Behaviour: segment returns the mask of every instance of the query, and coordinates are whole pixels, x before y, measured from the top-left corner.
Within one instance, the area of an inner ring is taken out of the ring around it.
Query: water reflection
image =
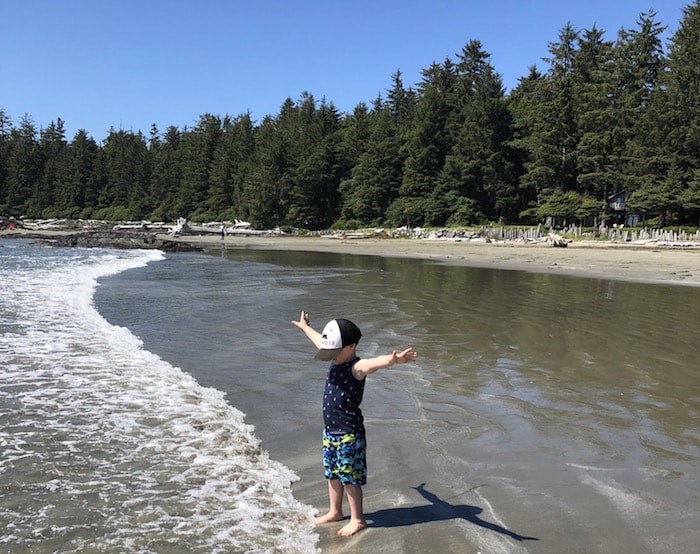
[[[364,318],[391,321],[393,314],[378,314],[372,305],[382,300],[410,318],[414,336],[423,357],[434,362],[436,379],[430,381],[433,389],[466,399],[497,398],[505,410],[524,414],[538,431],[565,436],[578,435],[607,451],[613,451],[622,431],[634,431],[629,438],[655,455],[676,458],[690,455],[698,446],[698,438],[687,429],[698,416],[698,322],[700,318],[700,292],[695,289],[531,273],[470,268],[412,260],[336,254],[239,250],[229,255],[239,259],[298,267],[338,267],[359,272],[334,283],[339,298],[351,298],[354,311],[366,314]],[[341,300],[335,309],[344,311]]]

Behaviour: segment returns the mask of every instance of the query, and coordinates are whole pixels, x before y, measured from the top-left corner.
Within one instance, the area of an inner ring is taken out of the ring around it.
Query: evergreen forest
[[[486,223],[535,224],[549,218],[568,224],[592,225],[611,220],[610,203],[624,197],[627,211],[639,214],[647,224],[700,226],[700,0],[684,8],[682,18],[666,43],[661,39],[666,27],[652,10],[639,14],[635,28],[618,30],[613,41],[598,27],[580,30],[567,23],[548,46],[549,57],[536,63],[509,93],[482,43],[470,39],[460,52],[421,70],[421,81],[406,87],[399,69],[389,77],[386,93],[368,102],[360,101],[351,113],[340,113],[330,100],[307,93],[283,102],[278,113],[253,122],[249,112],[234,116],[205,113],[190,127],[151,128],[149,133],[110,129],[101,144],[81,129],[69,141],[60,118],[39,129],[28,113],[15,122],[0,108],[0,214],[13,217],[172,221],[182,216],[194,221],[247,220],[259,229],[286,226],[313,229],[371,226],[467,226]]]

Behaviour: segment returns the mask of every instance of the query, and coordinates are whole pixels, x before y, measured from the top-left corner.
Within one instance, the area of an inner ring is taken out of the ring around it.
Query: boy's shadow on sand
[[[522,536],[499,525],[483,520],[477,516],[484,510],[476,506],[466,505],[451,505],[425,489],[425,482],[414,489],[420,493],[430,504],[421,506],[405,507],[384,509],[365,515],[366,519],[371,520],[370,527],[399,527],[438,521],[445,521],[453,519],[463,519],[474,524],[510,537],[518,541],[533,540],[539,540],[538,538]]]

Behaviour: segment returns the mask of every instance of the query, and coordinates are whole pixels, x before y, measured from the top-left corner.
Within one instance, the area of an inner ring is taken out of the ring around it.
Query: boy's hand
[[[292,321],[292,325],[293,324],[298,327],[301,328],[307,327],[309,324],[309,314],[303,310],[301,310],[300,317],[298,321]]]
[[[411,362],[416,360],[418,354],[410,347],[398,353],[395,350],[391,353],[372,358],[367,358],[358,360],[353,367],[352,372],[356,379],[360,380],[380,369],[392,366],[396,364],[401,364]]]
[[[393,350],[391,364],[408,363],[416,360],[418,354],[410,347],[399,353]]]
[[[298,328],[302,330],[312,343],[319,349],[322,347],[322,335],[317,331],[312,328],[309,323],[309,314],[303,310],[302,310],[298,321],[293,320],[292,323],[294,325]]]

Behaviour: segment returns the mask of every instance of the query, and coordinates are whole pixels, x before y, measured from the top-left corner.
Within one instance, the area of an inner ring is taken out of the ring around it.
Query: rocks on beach
[[[65,247],[100,248],[133,249],[157,249],[168,252],[202,251],[202,248],[183,242],[160,239],[154,233],[129,231],[88,231],[54,237],[47,239],[43,239],[43,242],[52,246]]]

